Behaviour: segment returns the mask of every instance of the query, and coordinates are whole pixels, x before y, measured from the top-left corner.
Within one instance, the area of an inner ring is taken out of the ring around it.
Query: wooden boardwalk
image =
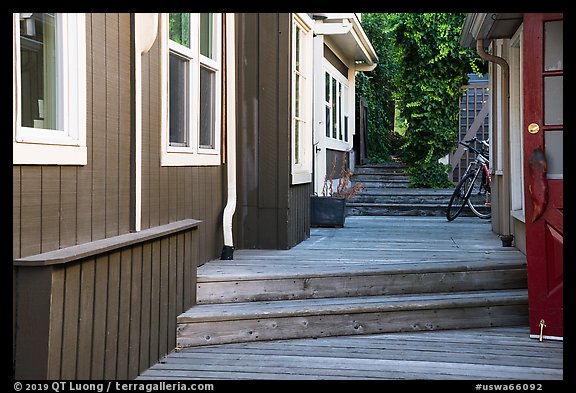
[[[237,250],[232,261],[212,261],[198,268],[198,305],[179,316],[180,329],[200,339],[190,339],[191,346],[174,351],[141,375],[139,379],[375,379],[543,380],[563,378],[563,342],[530,340],[526,317],[525,288],[525,258],[517,249],[503,246],[497,236],[491,232],[489,221],[464,217],[448,223],[444,217],[359,217],[347,217],[345,227],[341,229],[323,228],[312,229],[310,238],[290,250]],[[352,310],[356,313],[353,329],[345,324],[341,331],[352,331],[351,335],[328,333],[340,312],[345,319]],[[278,339],[281,322],[295,320],[292,339]],[[509,306],[493,306],[488,303],[498,292],[507,297]],[[459,297],[468,299],[461,307],[478,306],[481,312],[454,309]],[[386,314],[387,308],[400,310],[409,306],[414,309],[413,314]],[[313,318],[322,320],[324,334],[307,335],[318,321]],[[435,304],[436,300],[446,303],[419,316],[424,304]],[[321,305],[330,311],[321,315],[313,309]],[[366,315],[378,315],[378,320],[361,320]],[[251,317],[253,321],[248,329],[241,324]],[[374,308],[366,314],[362,307]],[[276,313],[275,307],[280,307],[283,313]],[[478,317],[480,322],[468,321]]]
[[[312,379],[459,380],[563,380],[563,343],[556,341],[540,341],[529,338],[528,327],[513,327],[390,333],[374,335],[341,336],[312,339],[298,339],[226,344],[186,348],[172,353],[141,375],[138,379],[209,379],[232,380],[248,379],[259,380]]]

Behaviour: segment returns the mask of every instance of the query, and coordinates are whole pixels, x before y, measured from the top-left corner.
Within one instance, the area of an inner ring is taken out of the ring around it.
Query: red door
[[[527,260],[530,330],[531,336],[540,335],[542,329],[544,338],[556,338],[563,337],[563,77],[563,14],[530,14],[524,14],[523,39],[523,84],[525,197]]]

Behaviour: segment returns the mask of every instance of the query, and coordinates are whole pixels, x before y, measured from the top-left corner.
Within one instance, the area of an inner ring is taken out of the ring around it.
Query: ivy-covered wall
[[[379,159],[388,154],[401,154],[402,160],[409,166],[413,187],[452,187],[448,177],[448,167],[437,161],[457,146],[459,99],[462,86],[467,83],[467,74],[473,72],[483,74],[485,65],[473,50],[461,47],[459,41],[465,13],[393,13],[388,14],[363,14],[362,23],[379,57],[380,63],[370,75],[359,78],[358,92],[366,96],[370,112],[369,143],[376,145],[369,148],[369,153],[377,151],[372,157]],[[394,103],[402,118],[406,120],[404,137],[394,133],[394,107]]]

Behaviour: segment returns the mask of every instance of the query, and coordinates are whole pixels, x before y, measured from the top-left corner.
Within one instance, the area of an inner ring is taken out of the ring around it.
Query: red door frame
[[[529,160],[536,148],[545,149],[544,136],[547,131],[563,130],[563,124],[544,125],[544,77],[563,75],[563,71],[544,71],[544,21],[563,20],[563,14],[530,13],[524,15],[523,38],[523,65],[524,147],[526,242],[529,302],[530,332],[532,336],[540,335],[541,327],[540,321],[544,319],[543,335],[550,338],[563,337],[563,179],[547,179],[548,195],[547,205],[542,215],[533,222],[533,199],[530,192],[531,178]],[[531,123],[535,123],[540,127],[538,132],[529,132],[528,128]],[[532,184],[533,189],[542,185]]]

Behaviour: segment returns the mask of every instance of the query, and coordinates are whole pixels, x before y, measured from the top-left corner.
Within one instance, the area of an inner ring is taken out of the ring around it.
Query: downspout
[[[227,175],[227,203],[224,210],[223,217],[223,224],[224,246],[221,255],[221,260],[232,260],[234,248],[232,228],[232,221],[236,208],[237,197],[236,190],[236,82],[235,45],[235,36],[234,13],[228,13],[225,17],[226,77],[226,153]]]
[[[503,245],[511,242],[510,217],[510,213],[509,176],[510,176],[509,169],[509,110],[510,95],[509,88],[509,66],[507,62],[504,58],[487,53],[484,49],[484,40],[479,37],[476,41],[476,50],[478,54],[482,59],[495,63],[500,66],[502,75],[502,96],[505,103],[502,109],[502,140],[498,142],[502,144],[502,151],[506,153],[506,157],[503,161],[503,174],[507,177],[503,183],[506,193],[505,193],[508,204],[505,214],[502,215],[503,221],[501,237]]]
[[[158,30],[159,21],[157,13],[134,13],[134,125],[135,130],[133,138],[134,146],[134,160],[133,201],[134,211],[133,209],[132,227],[133,231],[137,232],[141,230],[141,221],[142,171],[142,65],[142,55],[146,53],[150,50],[156,39]]]

